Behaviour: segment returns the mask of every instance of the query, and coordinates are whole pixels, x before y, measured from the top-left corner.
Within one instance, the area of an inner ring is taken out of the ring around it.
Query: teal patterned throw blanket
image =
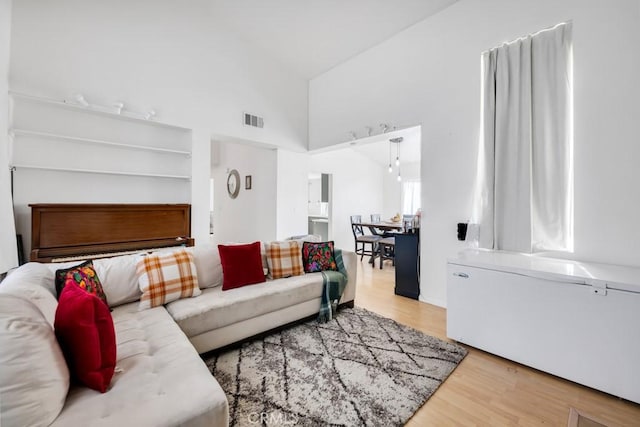
[[[323,287],[320,311],[318,318],[318,323],[324,323],[329,321],[332,319],[347,282],[347,273],[344,264],[341,249],[336,249],[334,253],[335,260],[339,271],[322,271],[323,281]]]

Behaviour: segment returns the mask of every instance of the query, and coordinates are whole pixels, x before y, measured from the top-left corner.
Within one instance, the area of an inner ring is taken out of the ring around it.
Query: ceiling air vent
[[[264,127],[264,123],[263,118],[258,116],[247,113],[244,113],[244,123],[245,125],[259,128],[263,128]]]

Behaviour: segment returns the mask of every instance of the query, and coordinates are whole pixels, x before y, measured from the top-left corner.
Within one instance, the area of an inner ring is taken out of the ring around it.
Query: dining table
[[[354,223],[354,225],[358,225],[369,228],[373,234],[381,234],[375,230],[388,231],[404,231],[404,226],[402,221],[395,222],[387,221],[381,221],[379,222],[366,222]]]
[[[395,222],[389,221],[380,221],[378,222],[360,222],[358,223],[354,222],[353,225],[364,227],[366,227],[370,230],[372,235],[379,235],[382,237],[385,233],[394,232],[404,232],[404,226],[402,221]],[[369,263],[373,265],[375,258],[379,255],[375,255],[377,248],[374,248],[374,255],[372,256],[370,258]]]

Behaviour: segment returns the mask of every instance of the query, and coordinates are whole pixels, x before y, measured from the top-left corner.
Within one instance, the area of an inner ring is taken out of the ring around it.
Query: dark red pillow
[[[67,284],[62,291],[56,312],[54,326],[57,338],[66,360],[72,377],[86,386],[104,393],[108,388],[114,373],[116,361],[116,341],[113,321],[109,309],[96,295],[87,293],[75,284]]]
[[[223,280],[222,291],[240,287],[247,285],[265,282],[265,277],[262,264],[261,249],[260,241],[249,244],[235,245],[218,245],[219,252],[223,271]]]

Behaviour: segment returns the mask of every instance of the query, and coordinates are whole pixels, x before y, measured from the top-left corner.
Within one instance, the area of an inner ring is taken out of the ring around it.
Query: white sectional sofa
[[[109,390],[103,394],[88,388],[69,384],[68,371],[64,380],[66,366],[56,345],[53,324],[56,305],[53,271],[80,263],[50,264],[27,263],[9,275],[0,285],[0,327],[0,404],[4,401],[0,425],[10,427],[17,419],[35,425],[68,426],[228,426],[228,404],[223,391],[198,354],[231,344],[260,333],[317,314],[319,310],[322,285],[322,273],[314,273],[222,291],[222,269],[217,248],[211,244],[190,248],[194,255],[201,295],[172,302],[166,305],[145,310],[138,309],[139,291],[135,269],[136,255],[94,260],[94,266],[111,306],[117,341],[117,368]],[[356,257],[353,252],[342,252],[348,279],[340,304],[352,305],[355,297]],[[25,351],[14,347],[21,340],[34,345],[42,341],[40,354],[20,354]],[[47,362],[29,369],[30,356]],[[39,333],[39,338],[28,341],[28,333]],[[62,407],[58,414],[51,415],[57,405]],[[37,403],[38,399],[46,401],[45,405]],[[14,408],[4,412],[7,405]],[[17,377],[22,379],[14,386]]]

